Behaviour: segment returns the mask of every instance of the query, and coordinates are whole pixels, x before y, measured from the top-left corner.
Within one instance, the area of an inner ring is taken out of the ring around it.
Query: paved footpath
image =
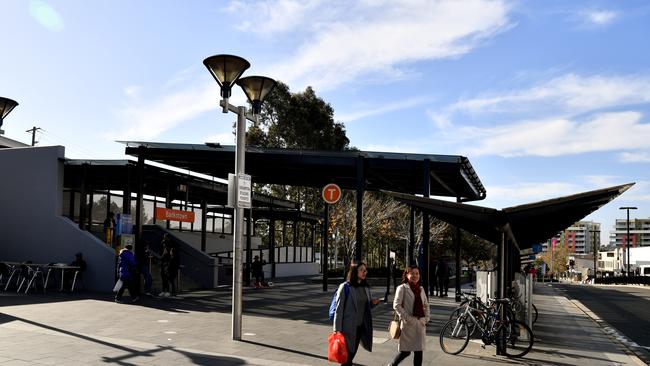
[[[110,294],[61,294],[57,293],[18,295],[11,293],[0,293],[0,365],[245,365],[326,365],[327,336],[331,331],[331,323],[326,319],[333,286],[324,294],[321,285],[305,280],[288,280],[268,289],[245,289],[244,298],[243,341],[230,341],[230,294],[228,290],[203,291],[187,293],[180,299],[145,299],[134,305],[113,303]],[[438,345],[438,332],[456,303],[450,298],[431,298],[432,321],[428,328],[428,339],[424,359],[425,365],[469,365],[646,365],[610,336],[582,310],[550,285],[538,283],[535,289],[535,301],[540,313],[535,329],[536,342],[532,351],[523,359],[510,359],[495,355],[495,347],[489,346],[484,349],[473,341],[462,354],[455,356],[444,354]],[[396,342],[388,339],[386,328],[391,317],[390,305],[381,305],[373,310],[375,331],[373,353],[360,350],[355,361],[361,365],[386,365],[396,352]],[[412,361],[408,358],[402,363],[409,366]]]

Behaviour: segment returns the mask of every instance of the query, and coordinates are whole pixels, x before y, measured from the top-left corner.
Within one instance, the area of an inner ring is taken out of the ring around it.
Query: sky
[[[86,1],[4,0],[2,4],[0,67],[0,95],[21,103],[4,121],[5,138],[31,143],[30,128],[39,126],[38,145],[65,145],[68,158],[125,159],[124,148],[117,140],[235,144],[231,126],[236,116],[219,111],[219,88],[201,62],[214,54],[234,54],[245,58],[253,65],[244,75],[265,75],[284,82],[296,93],[310,86],[335,110],[335,120],[344,123],[351,145],[363,150],[468,156],[487,191],[487,199],[472,204],[502,208],[633,182],[637,185],[585,219],[602,223],[602,243],[606,243],[615,218],[626,218],[619,206],[636,206],[630,217],[650,218],[650,4],[646,1],[548,1],[423,0],[201,1],[141,0]],[[234,89],[231,104],[246,105],[244,93]]]

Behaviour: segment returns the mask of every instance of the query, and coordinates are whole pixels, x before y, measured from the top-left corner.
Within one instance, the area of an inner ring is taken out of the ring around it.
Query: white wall
[[[113,287],[115,260],[114,251],[88,232],[80,230],[76,224],[61,215],[63,184],[63,168],[64,148],[60,146],[46,147],[0,149],[0,169],[1,173],[0,186],[0,260],[20,262],[30,260],[35,263],[61,262],[66,263],[73,261],[75,253],[82,252],[89,268],[83,275],[84,286],[90,290],[109,292]]]

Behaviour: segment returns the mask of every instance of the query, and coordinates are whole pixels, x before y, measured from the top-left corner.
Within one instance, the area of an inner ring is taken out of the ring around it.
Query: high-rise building
[[[637,218],[631,219],[629,224],[630,226],[630,236],[629,241],[625,239],[627,234],[627,219],[617,219],[613,229],[610,233],[609,242],[609,248],[617,248],[622,246],[620,245],[629,243],[632,247],[641,247],[650,246],[650,218],[643,219]]]
[[[601,224],[593,221],[578,221],[568,228],[560,232],[543,244],[543,251],[546,251],[551,244],[551,243],[554,238],[556,242],[556,246],[562,246],[567,245],[570,253],[581,254],[593,253],[594,245],[600,247],[600,240]]]

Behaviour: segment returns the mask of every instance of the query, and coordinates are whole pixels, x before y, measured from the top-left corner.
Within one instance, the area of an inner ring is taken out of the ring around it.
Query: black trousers
[[[399,353],[398,353],[390,365],[393,366],[397,365],[407,357],[409,356],[411,352],[407,351],[403,351]],[[423,357],[423,351],[413,351],[414,355],[413,364],[415,366],[420,366],[422,365]]]
[[[357,327],[355,343],[353,350],[348,356],[348,361],[345,363],[341,365],[343,366],[352,366],[352,362],[358,350],[359,345],[361,340],[362,334],[364,331],[363,323],[362,325]]]
[[[128,278],[130,279],[122,280],[123,283],[121,287],[118,291],[115,297],[116,300],[121,300],[122,297],[125,290],[126,288],[127,290],[128,288],[131,299],[133,299],[137,297],[138,296],[138,292],[136,287],[135,287],[133,278]]]

